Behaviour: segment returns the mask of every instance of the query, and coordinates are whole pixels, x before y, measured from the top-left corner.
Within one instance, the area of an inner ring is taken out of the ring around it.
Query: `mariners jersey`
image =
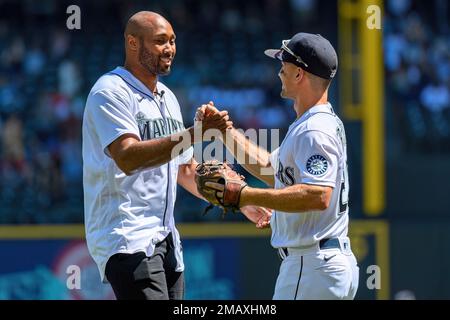
[[[193,155],[192,147],[169,162],[158,167],[141,170],[129,176],[120,170],[109,154],[108,146],[123,134],[132,134],[141,140],[148,140],[166,136],[185,129],[178,102],[174,94],[163,83],[157,82],[157,89],[161,96],[158,100],[148,88],[124,68],[118,67],[100,78],[93,87],[87,99],[83,122],[83,175],[86,239],[90,253],[99,267],[102,280],[106,282],[105,269],[109,257],[116,253],[133,253],[142,251],[151,256],[157,243],[163,240],[170,232],[173,234],[178,265],[176,271],[183,271],[184,267],[178,231],[175,226],[173,213],[176,196],[178,165],[189,162]]]
[[[329,206],[325,211],[293,213],[287,213],[280,211],[274,211],[271,220],[272,236],[271,240],[272,246],[276,248],[285,247],[300,247],[309,246],[325,238],[346,236],[348,229],[348,195],[349,189],[347,169],[346,141],[344,128],[342,122],[334,112],[330,104],[315,105],[306,112],[291,125],[285,138],[280,147],[271,154],[271,162],[275,172],[275,188],[279,189],[298,184],[308,184],[333,187],[333,191]]]

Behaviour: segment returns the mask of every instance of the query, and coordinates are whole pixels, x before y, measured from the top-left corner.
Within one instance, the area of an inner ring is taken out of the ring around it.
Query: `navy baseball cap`
[[[292,63],[300,67],[310,73],[325,79],[332,79],[336,75],[338,64],[338,60],[336,52],[330,42],[319,34],[302,33],[298,33],[289,40],[283,40],[282,45],[280,49],[269,49],[264,52],[267,56],[283,61]]]

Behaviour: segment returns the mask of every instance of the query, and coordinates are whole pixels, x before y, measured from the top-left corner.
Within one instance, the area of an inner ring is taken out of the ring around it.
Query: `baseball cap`
[[[289,40],[283,40],[280,49],[269,49],[264,52],[267,56],[283,61],[292,63],[300,67],[310,73],[325,79],[332,79],[336,75],[338,64],[338,60],[336,52],[330,42],[319,34],[302,33],[298,33]]]

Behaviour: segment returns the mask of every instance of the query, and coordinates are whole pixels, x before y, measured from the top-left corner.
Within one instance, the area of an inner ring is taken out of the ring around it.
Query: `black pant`
[[[184,297],[184,277],[183,272],[175,272],[176,261],[173,243],[171,233],[165,240],[157,244],[154,252],[151,257],[147,257],[144,252],[139,252],[132,254],[127,254],[119,253],[112,256],[108,261],[106,267],[106,276],[112,287],[116,297],[119,300],[182,300]]]

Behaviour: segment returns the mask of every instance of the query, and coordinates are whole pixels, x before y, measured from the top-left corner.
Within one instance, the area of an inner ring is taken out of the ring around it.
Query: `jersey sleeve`
[[[295,145],[294,152],[295,162],[300,172],[301,183],[319,185],[332,187],[336,187],[337,183],[337,177],[339,165],[339,150],[338,146],[332,137],[319,131],[312,130],[300,134]]]
[[[279,151],[280,148],[278,148],[271,152],[269,157],[270,163],[272,167],[276,172],[277,168],[276,169],[278,159]]]
[[[90,119],[92,129],[95,129],[103,150],[108,157],[110,155],[107,147],[118,138],[124,134],[133,134],[140,140],[139,128],[132,114],[129,98],[125,97],[125,94],[120,94],[120,91],[99,90],[101,91],[94,92],[88,99],[86,106]]]

